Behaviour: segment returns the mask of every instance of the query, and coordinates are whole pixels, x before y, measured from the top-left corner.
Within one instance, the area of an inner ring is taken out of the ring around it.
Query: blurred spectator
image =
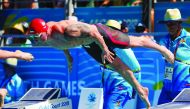
[[[77,4],[77,7],[91,7],[100,6],[101,3],[99,3],[103,1],[90,0],[83,1],[83,0],[80,1],[78,0],[76,4]]]
[[[5,88],[7,89],[7,93],[8,93],[5,97],[5,103],[16,101],[21,97],[23,96],[25,89],[24,90],[24,85],[21,79],[16,73],[17,59],[15,58],[7,58],[3,63],[4,74],[4,78],[3,79],[1,82],[1,86],[0,86],[1,88]]]
[[[39,7],[42,8],[54,8],[55,6],[55,1],[53,0],[38,0],[39,4]]]
[[[101,6],[139,6],[142,2],[142,0],[111,0],[113,1],[109,0],[103,0],[103,4],[102,2]]]
[[[141,5],[142,1],[143,0],[129,0],[127,4],[127,6],[137,6]]]
[[[103,0],[102,4],[100,5],[103,6],[109,6],[111,2],[109,1],[111,0]]]
[[[126,21],[122,21],[121,24],[121,31],[125,33],[128,33],[129,29],[128,30],[128,25]]]
[[[85,6],[90,7],[95,7],[95,0],[89,0],[88,4]]]
[[[65,3],[65,1],[63,0],[55,0],[54,3],[55,4],[54,7],[59,8],[60,8],[64,7]]]
[[[2,8],[5,9],[13,9],[15,7],[14,4],[14,0],[2,0]]]
[[[155,3],[160,2],[180,2],[185,0],[154,0]]]
[[[86,5],[90,7],[101,6],[137,6],[141,4],[142,0],[103,0],[101,1],[89,0],[88,4]],[[84,1],[83,2],[84,4]]]
[[[142,1],[143,0],[124,0],[123,3],[124,6],[137,6],[141,5]]]
[[[153,2],[153,6],[151,10],[151,20],[150,18],[151,22],[151,30],[148,31],[147,29],[147,32],[151,32],[149,31],[153,32],[154,30],[154,13],[155,15],[154,10],[154,4]]]
[[[102,4],[99,6],[139,6],[142,2],[142,0],[103,0]]]
[[[34,9],[40,8],[39,7],[39,5],[38,0],[33,0],[32,5],[31,3],[31,8]]]
[[[28,23],[26,22],[23,22],[14,24],[10,27],[6,28],[4,34],[13,34],[22,35],[26,34],[26,32],[28,27]],[[15,38],[10,37],[8,38],[4,38],[4,42],[3,40],[4,44],[2,45],[14,45],[25,46],[29,45],[27,46],[31,46],[31,44],[30,40],[26,39],[28,38],[21,37]]]
[[[38,0],[15,0],[15,6],[17,9],[24,8],[29,8],[34,9],[39,7],[38,4]]]
[[[145,25],[146,24],[141,23],[137,23],[137,25],[135,27],[135,31],[138,33],[146,33],[148,31]]]

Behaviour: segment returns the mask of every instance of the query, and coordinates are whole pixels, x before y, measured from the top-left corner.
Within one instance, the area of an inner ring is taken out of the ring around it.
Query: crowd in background
[[[65,0],[1,0],[2,4],[2,9],[12,9],[29,8],[35,9],[38,8],[60,8],[65,6]],[[108,6],[137,6],[142,5],[143,0],[73,0],[73,3],[77,4],[77,7],[91,7]],[[163,2],[181,2],[190,1],[190,0],[153,0],[154,3]]]
[[[18,9],[29,8],[33,9],[44,8],[62,8],[66,6],[65,3],[67,2],[67,4],[69,0],[5,0],[1,0],[1,9]],[[142,5],[148,4],[149,6],[148,1],[149,0],[72,0],[74,7],[100,7],[117,6],[143,6],[143,14],[144,16],[148,15],[148,7]],[[142,20],[142,22],[147,26],[145,27],[149,28],[149,33],[150,31],[153,32],[154,30],[154,5],[155,3],[168,2],[174,2],[172,3],[179,2],[183,2],[190,1],[190,0],[152,0],[152,6],[151,15],[151,19],[147,20],[146,21],[147,17],[143,17]],[[150,20],[151,22],[151,26],[149,26],[147,22]],[[143,2],[147,2],[147,3],[143,3]]]

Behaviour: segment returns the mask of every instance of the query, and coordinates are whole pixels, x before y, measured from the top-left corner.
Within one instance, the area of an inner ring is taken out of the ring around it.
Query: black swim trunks
[[[121,32],[117,30],[115,30],[105,25],[101,24],[96,24],[96,26],[98,29],[98,30],[103,37],[104,40],[110,51],[115,54],[116,53],[112,50],[115,48],[127,48],[127,45],[128,47],[130,40],[129,42],[129,38],[128,35]],[[100,63],[102,63],[102,61],[101,57],[102,51],[98,44],[97,44],[94,42],[88,45],[83,45],[83,47],[88,53],[90,55],[97,61]],[[106,61],[106,65],[107,64],[110,62]]]

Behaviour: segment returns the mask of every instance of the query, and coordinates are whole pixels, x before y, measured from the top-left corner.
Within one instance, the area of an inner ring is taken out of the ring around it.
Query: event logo
[[[86,107],[87,105],[88,109],[93,109],[97,108],[97,95],[93,92],[91,92],[91,94],[90,92],[88,96],[87,94],[87,102]]]
[[[88,101],[91,102],[96,102],[96,98],[97,98],[95,93],[90,93],[88,97]]]

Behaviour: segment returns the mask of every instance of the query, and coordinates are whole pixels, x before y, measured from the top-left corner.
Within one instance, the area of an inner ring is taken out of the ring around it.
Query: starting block
[[[72,104],[71,99],[65,98],[60,98],[61,93],[61,89],[57,88],[31,88],[19,101],[11,103],[5,104],[3,108],[1,109],[72,109]]]
[[[152,107],[150,108],[153,109],[190,109],[190,88],[186,88],[184,89],[174,98],[172,102],[168,103],[166,103]]]

